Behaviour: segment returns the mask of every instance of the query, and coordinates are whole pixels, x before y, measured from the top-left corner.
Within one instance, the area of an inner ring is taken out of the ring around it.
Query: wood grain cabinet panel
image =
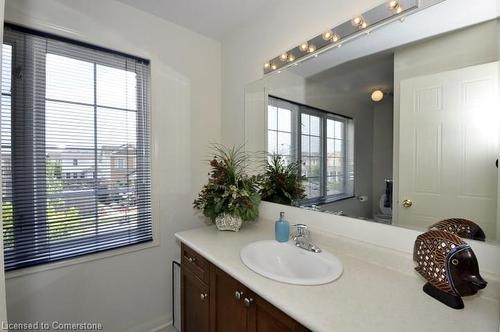
[[[182,286],[181,291],[181,314],[182,318],[181,325],[183,332],[206,332],[210,331],[210,295],[208,285],[204,283],[189,270],[185,268],[181,268],[181,282]]]
[[[212,265],[210,273],[210,289],[213,295],[210,302],[212,310],[211,312],[210,331],[215,332],[223,332],[246,331],[247,319],[247,311],[242,302],[247,291],[243,285],[218,268]]]
[[[271,332],[280,331],[287,332],[303,331],[306,329],[302,329],[301,325],[278,309],[263,299],[256,295],[251,295],[253,300],[248,311],[248,332]]]

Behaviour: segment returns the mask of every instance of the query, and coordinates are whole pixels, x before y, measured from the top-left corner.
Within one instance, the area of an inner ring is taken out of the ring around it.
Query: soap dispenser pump
[[[275,225],[275,237],[276,241],[281,242],[287,242],[289,238],[289,223],[284,218],[285,213],[284,212],[280,212],[280,216],[278,220],[276,220]]]

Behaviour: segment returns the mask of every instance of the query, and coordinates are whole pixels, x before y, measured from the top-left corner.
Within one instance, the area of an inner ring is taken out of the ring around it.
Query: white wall
[[[380,196],[385,193],[386,186],[384,180],[393,178],[393,125],[394,105],[392,96],[385,96],[382,101],[374,104],[373,109],[373,161],[372,178],[373,182],[372,189],[372,205],[373,215],[381,213],[379,205]]]
[[[7,279],[6,285],[9,321],[86,321],[103,322],[105,331],[146,331],[171,321],[170,267],[171,260],[179,256],[179,248],[172,233],[200,225],[200,221],[194,214],[191,204],[199,188],[205,180],[208,169],[202,161],[206,159],[208,142],[220,141],[221,124],[221,48],[220,43],[112,0],[100,1],[76,0],[6,0],[6,20],[12,22],[151,59],[152,77],[153,194],[153,213],[160,226],[160,246],[112,257]]]

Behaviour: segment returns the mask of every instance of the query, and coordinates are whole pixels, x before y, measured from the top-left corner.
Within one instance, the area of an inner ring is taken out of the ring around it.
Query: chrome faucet
[[[295,225],[291,225],[295,227],[296,227],[296,233],[293,233],[291,237],[297,247],[316,253],[320,253],[321,249],[315,245],[310,242],[310,232],[306,224],[295,224]]]

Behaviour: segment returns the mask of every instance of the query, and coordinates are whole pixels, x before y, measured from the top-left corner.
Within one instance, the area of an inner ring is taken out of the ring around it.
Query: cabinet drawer
[[[209,262],[190,248],[184,244],[181,244],[181,262],[184,267],[189,270],[199,278],[199,279],[208,284],[209,280]]]

